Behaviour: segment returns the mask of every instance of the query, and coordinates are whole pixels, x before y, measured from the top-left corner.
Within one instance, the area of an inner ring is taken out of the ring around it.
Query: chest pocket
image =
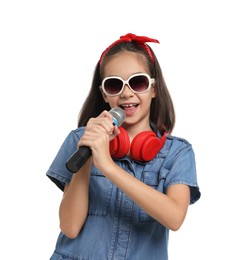
[[[165,194],[165,189],[166,177],[169,171],[165,168],[163,168],[159,171],[161,172],[145,171],[143,173],[143,182],[156,190]],[[146,223],[155,221],[155,219],[154,219],[142,209],[140,209],[139,217],[139,221],[142,223]]]
[[[107,215],[110,204],[111,197],[112,193],[113,185],[105,176],[100,173],[97,169],[93,168],[90,176],[89,195],[89,209],[88,214],[91,215],[101,216],[105,216]]]

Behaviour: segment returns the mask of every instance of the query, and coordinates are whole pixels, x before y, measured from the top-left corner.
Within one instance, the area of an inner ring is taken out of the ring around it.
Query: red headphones
[[[111,156],[117,158],[121,158],[125,156],[129,151],[133,159],[139,161],[149,161],[153,159],[164,145],[166,140],[166,131],[160,139],[153,131],[148,131],[142,132],[136,136],[133,140],[130,146],[130,142],[128,134],[124,128],[119,127],[121,133],[115,137],[110,143],[110,150]]]

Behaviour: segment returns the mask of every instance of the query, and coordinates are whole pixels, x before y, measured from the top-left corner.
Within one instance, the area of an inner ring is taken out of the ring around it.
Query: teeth
[[[135,106],[135,104],[124,104],[126,105],[123,105],[121,106],[126,108]]]

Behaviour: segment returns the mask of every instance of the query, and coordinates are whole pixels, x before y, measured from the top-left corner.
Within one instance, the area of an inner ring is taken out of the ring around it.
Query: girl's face
[[[108,102],[111,108],[116,107],[120,107],[124,110],[126,114],[126,118],[123,126],[126,128],[136,125],[136,129],[139,131],[143,131],[150,130],[149,118],[150,114],[150,107],[152,99],[156,96],[155,89],[153,85],[152,85],[147,92],[141,93],[134,93],[126,84],[124,88],[120,95],[114,96],[109,96],[104,93],[100,87],[105,102]],[[122,52],[121,54],[115,55],[111,58],[107,62],[104,69],[104,78],[112,76],[116,76],[120,77],[124,80],[126,80],[132,75],[139,73],[144,73],[149,74],[146,64],[146,60],[143,55],[130,52]]]

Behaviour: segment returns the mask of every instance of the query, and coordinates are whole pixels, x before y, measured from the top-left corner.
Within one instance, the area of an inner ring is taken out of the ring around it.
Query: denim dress
[[[123,260],[127,259],[132,260],[168,260],[168,248],[169,230],[154,219],[143,210],[109,180],[96,168],[92,165],[90,178],[89,203],[88,216],[84,225],[78,236],[74,239],[70,239],[61,232],[58,237],[55,248],[50,260]],[[168,136],[165,144],[154,159],[148,162],[142,162],[132,161],[126,156],[120,159],[114,159],[115,163],[121,167],[130,174],[144,183],[164,194],[167,188],[175,184],[184,184],[189,186],[191,195],[190,200],[190,204],[195,203],[200,197],[200,193],[196,175],[195,156],[191,144],[184,139],[172,136]],[[70,183],[72,174],[65,166],[67,160],[76,150],[78,141],[83,134],[85,129],[84,126],[70,132],[61,146],[46,175],[63,191],[65,183]]]

